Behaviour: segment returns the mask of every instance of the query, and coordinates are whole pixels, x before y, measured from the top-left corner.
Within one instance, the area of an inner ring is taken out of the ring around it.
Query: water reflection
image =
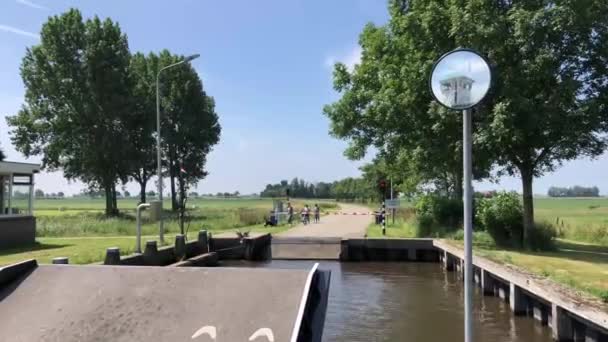
[[[461,341],[464,333],[463,324],[463,303],[464,289],[455,272],[444,272],[439,264],[425,263],[352,263],[322,262],[319,268],[332,270],[329,302],[323,340],[327,342],[412,341]],[[530,318],[512,316],[508,304],[495,297],[484,297],[478,289],[475,295],[474,329],[475,339],[479,341],[536,341],[540,342],[551,341],[550,330],[545,327],[539,329],[539,324]],[[270,263],[258,263],[254,265],[241,262],[233,265],[280,268],[310,268],[314,262],[306,261],[274,261]]]

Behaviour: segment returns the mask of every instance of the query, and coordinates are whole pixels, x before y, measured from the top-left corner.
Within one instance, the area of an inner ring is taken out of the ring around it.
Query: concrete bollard
[[[523,315],[527,313],[527,305],[526,296],[523,292],[520,287],[519,287],[513,283],[509,283],[509,299],[510,307],[514,315]]]
[[[198,243],[200,248],[202,249],[201,254],[205,254],[209,252],[209,238],[207,230],[200,230],[198,236]]]
[[[144,255],[143,253],[144,262],[148,265],[158,265],[158,254],[157,241],[153,240],[155,241],[147,241],[145,246]]]
[[[119,265],[121,264],[120,255],[120,249],[117,247],[111,247],[106,249],[106,256],[104,261],[104,265]]]
[[[68,257],[56,257],[52,259],[52,264],[69,264],[69,260]]]
[[[551,324],[552,332],[553,339],[557,341],[572,341],[574,336],[573,330],[572,319],[568,316],[567,312],[560,307],[555,304],[552,304]]]
[[[186,255],[186,249],[185,236],[182,234],[177,234],[175,237],[175,242],[174,253],[176,260],[183,260]]]

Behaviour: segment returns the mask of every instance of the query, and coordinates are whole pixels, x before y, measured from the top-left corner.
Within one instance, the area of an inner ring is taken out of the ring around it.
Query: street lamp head
[[[199,55],[201,54],[192,54],[194,55],[187,56],[184,60],[184,62],[189,62],[201,56]]]

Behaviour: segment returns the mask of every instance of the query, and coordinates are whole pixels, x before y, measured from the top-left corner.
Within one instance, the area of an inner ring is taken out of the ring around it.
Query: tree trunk
[[[528,238],[530,230],[534,228],[534,219],[533,196],[533,174],[531,170],[523,169],[523,167],[520,171],[522,179],[523,193],[523,223],[522,242],[522,246],[526,248],[528,247]]]
[[[112,196],[111,189],[110,185],[106,183],[104,187],[105,197],[106,204],[105,205],[105,215],[109,217],[110,215],[111,217],[113,213],[112,206]]]
[[[142,181],[138,182],[140,186],[140,203],[146,203],[146,181]]]
[[[115,185],[113,182],[111,187],[112,193],[112,214],[113,216],[118,215],[117,201],[117,197]]]
[[[457,171],[454,175],[455,182],[454,187],[454,194],[456,199],[463,200],[464,189],[463,184],[463,178],[462,173]]]
[[[177,193],[175,187],[175,176],[172,170],[170,172],[170,183],[171,195],[172,211],[177,211],[178,207],[177,198]]]

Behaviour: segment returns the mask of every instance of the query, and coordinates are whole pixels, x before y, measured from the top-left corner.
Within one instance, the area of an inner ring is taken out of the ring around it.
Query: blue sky
[[[366,22],[381,24],[387,21],[386,3],[382,0],[313,0],[207,1],[185,0],[163,1],[125,0],[85,1],[53,0],[0,0],[0,144],[8,155],[8,160],[27,161],[11,147],[4,116],[15,113],[23,100],[24,89],[19,73],[19,66],[26,47],[38,43],[37,34],[48,16],[61,13],[71,7],[78,7],[86,18],[95,15],[117,21],[128,36],[131,50],[146,52],[167,49],[180,54],[200,53],[201,57],[193,62],[209,94],[215,97],[222,128],[221,142],[209,156],[208,165],[209,176],[198,185],[199,192],[238,191],[245,193],[259,192],[267,184],[297,176],[310,181],[328,181],[359,174],[360,162],[351,162],[342,156],[345,144],[328,136],[329,123],[321,111],[323,105],[337,98],[331,87],[331,65],[338,60],[352,66],[359,59],[358,36]],[[601,192],[608,192],[608,178],[604,176],[608,167],[608,156],[596,161],[581,160],[569,163],[555,173],[536,180],[535,192],[544,194],[550,185],[599,185]],[[78,192],[82,185],[65,181],[60,173],[42,173],[37,180],[38,187],[48,192],[64,191],[68,193]],[[520,190],[519,179],[505,178],[498,184],[478,184],[479,189],[502,188]],[[129,184],[128,189],[135,193],[137,187]]]

